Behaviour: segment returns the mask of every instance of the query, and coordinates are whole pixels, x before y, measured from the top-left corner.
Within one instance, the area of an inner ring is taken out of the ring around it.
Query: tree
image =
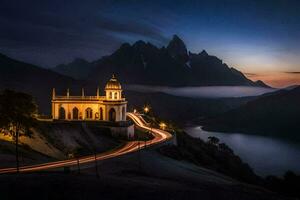
[[[0,95],[0,127],[7,129],[10,131],[15,141],[16,153],[16,162],[17,172],[19,172],[19,152],[18,150],[20,133],[29,134],[29,129],[34,125],[35,119],[34,115],[35,115],[37,111],[37,107],[33,99],[33,97],[27,94],[10,90],[4,90]]]
[[[208,141],[210,144],[217,145],[218,144],[220,140],[216,137],[212,136],[210,136],[208,137]]]

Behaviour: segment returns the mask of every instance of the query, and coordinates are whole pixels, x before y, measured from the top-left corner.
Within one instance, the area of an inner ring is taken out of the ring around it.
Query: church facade
[[[52,118],[55,120],[67,120],[72,121],[78,120],[109,121],[113,122],[126,121],[126,115],[127,103],[126,99],[122,97],[122,89],[121,85],[114,75],[107,83],[105,87],[105,96],[100,96],[98,88],[95,96],[84,96],[84,89],[81,96],[71,96],[68,89],[66,96],[57,96],[55,93],[55,89],[53,89],[52,100]]]

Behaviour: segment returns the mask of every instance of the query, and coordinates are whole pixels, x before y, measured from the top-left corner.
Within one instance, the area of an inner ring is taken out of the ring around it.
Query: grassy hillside
[[[88,155],[109,150],[119,145],[120,141],[111,136],[109,129],[103,128],[93,124],[87,123],[85,127],[81,123],[59,122],[38,122],[37,126],[32,129],[32,134],[30,137],[20,136],[21,152],[22,164],[32,164],[41,163],[47,161],[66,159],[69,154],[80,155]],[[11,137],[0,132],[0,157],[8,162],[2,162],[5,167],[14,166],[15,158],[15,148],[14,143]]]

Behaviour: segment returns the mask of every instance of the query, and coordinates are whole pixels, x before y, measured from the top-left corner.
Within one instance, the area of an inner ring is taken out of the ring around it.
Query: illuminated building
[[[99,96],[99,89],[96,90],[96,96],[85,96],[83,88],[81,96],[71,96],[68,89],[66,96],[59,96],[55,94],[55,89],[53,89],[52,100],[52,118],[55,120],[68,120],[73,121],[77,120],[108,121],[115,122],[126,121],[126,115],[127,103],[126,99],[122,97],[122,89],[121,85],[114,75],[107,83],[105,87],[105,96]]]

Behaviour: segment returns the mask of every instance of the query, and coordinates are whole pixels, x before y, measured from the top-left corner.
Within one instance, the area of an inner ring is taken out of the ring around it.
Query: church
[[[73,121],[77,120],[108,121],[115,122],[126,121],[126,115],[127,103],[126,99],[122,97],[122,89],[121,85],[115,76],[113,75],[111,79],[107,83],[105,87],[105,96],[99,96],[99,87],[96,92],[96,96],[85,96],[83,88],[81,96],[71,96],[68,88],[66,96],[59,96],[55,94],[55,89],[53,89],[52,96],[52,118],[55,120],[66,120]]]

